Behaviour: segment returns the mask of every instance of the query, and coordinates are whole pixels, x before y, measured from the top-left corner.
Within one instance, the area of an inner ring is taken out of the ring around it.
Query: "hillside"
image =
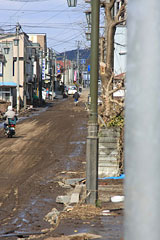
[[[66,59],[68,59],[72,61],[77,61],[77,48],[76,50],[66,51],[65,53]],[[88,60],[89,62],[90,54],[90,50],[88,49],[80,49],[79,52],[79,56],[80,60],[83,59]],[[64,52],[63,52],[58,55],[63,56],[64,56]],[[63,57],[58,58],[60,57],[57,58],[61,59],[60,58],[62,59]]]

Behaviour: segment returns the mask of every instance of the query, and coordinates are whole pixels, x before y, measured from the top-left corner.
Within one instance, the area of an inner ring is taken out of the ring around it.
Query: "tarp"
[[[0,86],[7,86],[12,87],[16,87],[18,85],[14,82],[0,82]]]
[[[110,177],[98,178],[102,180],[109,179],[124,179],[125,178],[125,174],[121,174],[120,176],[116,177]]]

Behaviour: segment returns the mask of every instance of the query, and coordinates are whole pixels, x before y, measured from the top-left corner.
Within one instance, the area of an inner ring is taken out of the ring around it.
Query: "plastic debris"
[[[113,203],[122,202],[124,201],[124,196],[114,196],[110,198],[112,199],[111,200]]]

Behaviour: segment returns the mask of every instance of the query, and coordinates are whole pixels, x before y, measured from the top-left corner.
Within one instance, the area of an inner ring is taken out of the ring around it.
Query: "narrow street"
[[[65,178],[81,178],[85,177],[86,142],[88,114],[85,108],[86,95],[83,92],[78,106],[74,105],[72,96],[67,99],[60,99],[48,104],[45,111],[19,122],[16,128],[16,136],[11,139],[6,138],[3,134],[2,128],[0,131],[0,169],[1,173],[0,180],[0,235],[7,234],[13,234],[16,232],[22,232],[37,233],[45,230],[51,228],[50,224],[44,220],[45,215],[55,208],[59,211],[64,210],[64,204],[56,204],[56,196],[66,194],[68,189],[63,188],[58,184]],[[120,239],[122,228],[122,216],[115,216],[108,218],[98,216],[92,219],[89,225],[84,225],[85,221],[78,219],[75,221],[72,217],[66,221],[62,219],[62,222],[54,233],[57,236],[74,233],[76,227],[81,226],[79,231],[90,231],[96,234],[104,235],[108,234],[108,238],[101,238],[104,239]],[[13,239],[17,240],[17,237],[6,237],[3,239]],[[40,238],[36,237],[36,239],[48,239],[41,236]],[[52,234],[47,236],[53,236],[53,231]],[[98,226],[95,228],[90,226]]]
[[[1,207],[0,212],[1,232],[13,230],[13,231],[17,230],[34,231],[42,229],[42,221],[44,216],[54,207],[55,199],[59,193],[58,180],[68,173],[74,176],[74,171],[76,176],[84,177],[85,164],[83,163],[85,160],[85,142],[87,131],[87,113],[85,110],[84,103],[80,102],[78,106],[74,106],[72,96],[68,99],[56,100],[50,105],[46,111],[37,116],[35,116],[17,124],[16,135],[13,139],[6,139],[1,129],[0,142],[0,170],[1,174],[0,179],[0,205]]]

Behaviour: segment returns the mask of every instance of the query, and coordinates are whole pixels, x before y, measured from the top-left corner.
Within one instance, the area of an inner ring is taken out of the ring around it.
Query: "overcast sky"
[[[19,22],[22,27],[23,31],[27,33],[47,33],[47,45],[55,50],[59,52],[76,49],[77,47],[77,41],[81,41],[80,47],[83,48],[89,46],[89,42],[86,41],[85,34],[85,28],[87,25],[85,17],[84,10],[89,8],[89,4],[85,4],[85,0],[77,0],[78,4],[76,8],[69,8],[67,4],[67,0],[0,0],[0,27],[7,31],[10,30],[14,33],[16,23]]]

